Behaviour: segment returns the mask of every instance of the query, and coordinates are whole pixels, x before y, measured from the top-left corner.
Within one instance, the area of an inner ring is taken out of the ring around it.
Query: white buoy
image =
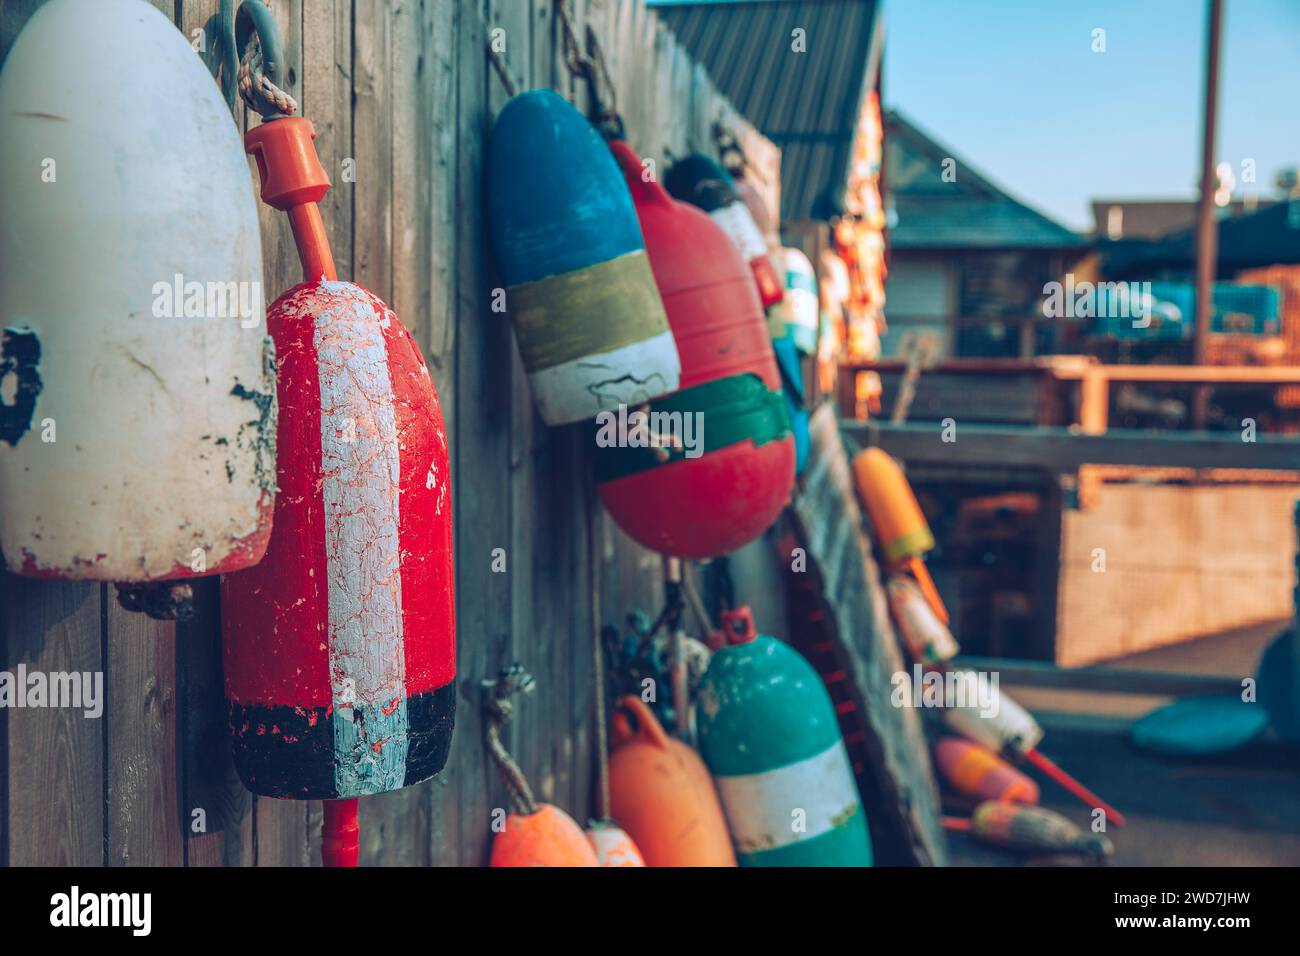
[[[170,21],[144,0],[53,0],[37,10],[18,37],[0,74],[0,500],[0,542],[9,570],[36,577],[146,582],[237,570],[260,561],[269,537],[275,473],[274,365],[265,326],[261,251],[252,181],[236,127],[215,83],[190,45]]]

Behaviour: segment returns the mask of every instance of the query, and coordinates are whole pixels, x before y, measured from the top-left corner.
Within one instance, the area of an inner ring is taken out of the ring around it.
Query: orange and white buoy
[[[587,836],[595,851],[600,867],[645,867],[646,863],[632,838],[613,821],[599,820],[590,822],[587,829]]]
[[[1036,804],[1039,799],[1039,788],[1035,782],[987,748],[973,742],[953,737],[939,739],[934,748],[935,762],[942,778],[955,790],[962,795],[978,801],[997,801]]]

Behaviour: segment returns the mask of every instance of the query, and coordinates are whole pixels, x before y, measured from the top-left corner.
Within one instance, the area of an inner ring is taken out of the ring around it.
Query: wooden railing
[[[1018,380],[1034,392],[1024,398],[1039,408],[1031,423],[1020,418],[1008,424],[1073,425],[1086,435],[1100,435],[1108,431],[1110,414],[1110,385],[1120,383],[1176,384],[1215,388],[1300,386],[1300,366],[1136,365],[1105,365],[1087,356],[1066,355],[1027,360],[1009,359],[951,359],[920,370],[920,382],[937,377],[978,380],[1005,379],[1010,389]],[[840,364],[837,385],[837,398],[842,418],[861,419],[856,382],[860,373],[875,372],[888,377],[906,373],[908,363],[897,359]],[[951,417],[988,421],[997,420],[979,416],[970,402],[954,405]]]

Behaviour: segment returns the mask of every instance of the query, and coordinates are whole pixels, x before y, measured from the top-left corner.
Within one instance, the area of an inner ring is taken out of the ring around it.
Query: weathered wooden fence
[[[373,289],[393,306],[420,343],[439,390],[452,442],[456,529],[459,706],[455,739],[446,770],[421,786],[362,800],[363,864],[479,864],[485,861],[491,810],[505,805],[504,793],[482,750],[476,683],[515,659],[537,676],[539,691],[522,703],[508,740],[540,795],[583,818],[590,811],[593,764],[593,624],[620,623],[629,607],[659,607],[660,560],[632,545],[601,512],[591,484],[589,431],[580,426],[547,430],[537,418],[507,322],[486,308],[493,282],[484,243],[480,173],[490,121],[507,97],[485,54],[490,31],[501,28],[507,66],[519,88],[552,86],[585,109],[587,89],[566,67],[554,0],[273,0],[290,69],[288,88],[317,128],[317,150],[335,185],[322,205],[340,275]],[[121,611],[109,588],[97,584],[37,582],[5,574],[0,669],[103,672],[107,704],[99,720],[72,709],[0,709],[0,864],[308,865],[319,861],[320,804],[252,798],[240,785],[229,762],[221,687],[220,632],[215,581],[199,585],[197,619],[177,626]],[[633,145],[658,161],[696,149],[712,152],[712,127],[719,119],[738,135],[769,189],[779,181],[779,153],[737,116],[640,0],[570,0],[568,7],[580,37],[589,23],[601,43]],[[273,295],[297,282],[300,272],[285,216],[261,206],[266,287]],[[152,0],[198,45],[221,0]],[[41,0],[0,0],[1,57]],[[496,548],[506,551],[506,573],[490,571]],[[354,182],[340,175],[347,159],[355,161]],[[185,108],[160,101],[140,108]]]

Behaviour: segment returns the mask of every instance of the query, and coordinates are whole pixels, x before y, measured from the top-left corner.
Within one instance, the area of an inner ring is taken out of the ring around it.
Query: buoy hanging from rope
[[[715,786],[699,756],[684,743],[669,736],[641,698],[629,694],[620,699],[613,723],[614,729],[610,767],[611,813],[636,843],[648,867],[735,866],[737,862]]]
[[[718,787],[741,865],[761,866],[871,866],[873,859],[868,827],[835,710],[816,669],[788,644],[756,632],[748,606],[723,613],[722,629],[730,644],[715,652],[699,689],[699,747]]]
[[[265,559],[256,567],[222,578],[225,686],[231,717],[234,763],[246,787],[260,795],[301,799],[350,799],[418,783],[441,770],[450,748],[455,706],[455,628],[451,490],[447,440],[437,394],[418,347],[397,316],[376,295],[338,278],[317,204],[331,186],[316,154],[310,120],[278,115],[285,101],[264,95],[280,57],[274,21],[261,3],[245,0],[236,19],[237,36],[246,64],[259,44],[267,72],[243,88],[264,118],[244,139],[261,175],[263,201],[289,215],[305,279],[277,299],[267,314],[279,361],[279,459],[274,531]],[[328,832],[329,825],[351,826],[354,807],[327,812],[325,846],[351,842]]]
[[[502,670],[497,679],[483,681],[484,740],[490,756],[497,765],[508,793],[511,809],[492,842],[489,864],[494,867],[580,867],[600,865],[593,843],[573,819],[558,807],[536,801],[523,773],[500,739],[501,731],[513,714],[515,694],[532,692],[535,686],[532,676],[518,663]]]
[[[276,409],[273,356],[264,321],[261,250],[251,181],[227,105],[185,37],[154,6],[141,0],[52,0],[35,11],[10,50],[0,77],[0,323],[0,537],[8,570],[31,577],[119,582],[124,606],[162,617],[188,616],[188,578],[243,569],[262,559],[270,533],[275,484]]]
[[[771,525],[788,499],[794,480],[795,450],[778,372],[759,301],[744,262],[718,226],[696,207],[674,201],[647,171],[627,143],[619,140],[610,145],[632,192],[654,276],[666,309],[682,362],[681,390],[636,412],[643,418],[604,422],[597,434],[596,472],[601,500],[617,524],[640,544],[661,554],[694,560],[720,556],[754,540]]]
[[[750,210],[737,191],[734,180],[717,162],[698,152],[675,162],[666,173],[665,186],[674,198],[704,210],[727,236],[748,264],[764,310],[780,303],[784,296],[783,286],[769,257],[767,245]]]
[[[538,409],[547,424],[558,425],[592,418],[602,410],[617,411],[620,405],[638,405],[679,388],[679,356],[648,262],[638,221],[627,188],[600,135],[565,99],[551,90],[532,90],[513,97],[500,112],[493,127],[486,165],[487,215],[495,260],[505,286],[505,301]]]

